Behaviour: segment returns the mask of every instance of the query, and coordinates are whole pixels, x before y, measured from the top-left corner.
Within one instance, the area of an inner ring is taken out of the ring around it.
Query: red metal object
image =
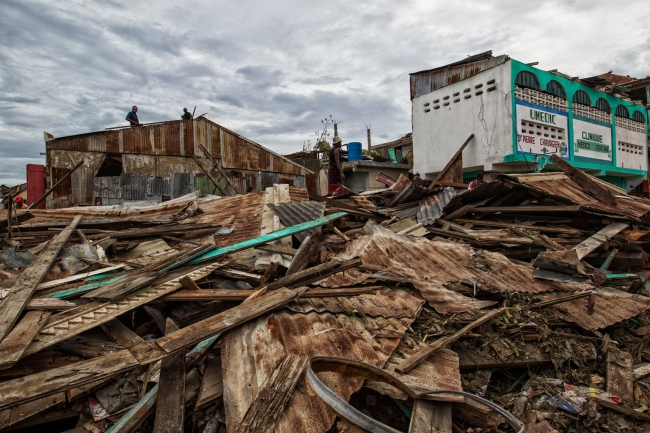
[[[27,164],[26,168],[27,172],[27,205],[30,205],[41,197],[45,192],[45,166],[38,164]],[[45,200],[35,207],[37,209],[45,209],[46,205]]]

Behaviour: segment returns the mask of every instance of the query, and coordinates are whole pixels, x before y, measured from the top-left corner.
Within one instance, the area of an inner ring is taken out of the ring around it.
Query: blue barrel
[[[362,159],[362,143],[360,142],[349,142],[347,146],[348,148],[348,162],[360,160]]]

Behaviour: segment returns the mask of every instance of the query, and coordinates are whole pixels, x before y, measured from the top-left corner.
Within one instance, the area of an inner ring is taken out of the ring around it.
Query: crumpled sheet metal
[[[581,298],[554,305],[553,308],[558,311],[557,315],[564,320],[576,323],[585,328],[591,330],[602,329],[643,313],[650,308],[650,298],[640,295],[632,294],[618,290],[604,287],[593,289],[595,301],[593,310],[593,314],[589,315],[587,307],[588,297]],[[556,292],[544,295],[542,300],[547,301],[566,296],[566,293]]]
[[[236,424],[241,420],[253,401],[265,379],[269,375],[281,356],[286,353],[304,356],[338,356],[361,361],[383,367],[416,316],[401,319],[342,314],[320,313],[311,312],[307,314],[288,312],[284,310],[260,317],[226,333],[222,342],[222,365],[224,381],[224,403],[228,432],[232,432]],[[335,413],[317,397],[307,394],[305,379],[301,378],[283,414],[276,431],[280,433],[298,432],[315,433],[324,433],[331,428],[335,420]],[[328,386],[347,399],[362,386],[363,380],[342,378],[332,374],[324,374],[323,379]]]
[[[316,201],[306,201],[308,202],[288,203],[282,203],[278,204],[270,203],[267,205],[279,218],[283,225],[287,227],[314,220],[324,215],[325,203]],[[301,233],[294,235],[301,243],[309,234],[313,234],[315,230]]]
[[[482,290],[501,293],[512,291],[535,293],[555,291],[557,286],[542,280],[535,280],[532,276],[530,269],[513,263],[501,254],[471,248],[461,244],[421,239],[412,240],[394,233],[388,229],[370,222],[364,227],[370,236],[363,236],[351,242],[346,252],[341,258],[345,259],[357,256],[361,257],[363,264],[381,267],[390,274],[410,280],[432,307],[444,314],[464,312],[491,306],[493,302],[480,300],[468,297],[446,288],[445,284],[466,279],[480,284]]]
[[[417,316],[424,301],[420,300],[400,289],[384,289],[371,294],[349,297],[300,298],[287,304],[285,308],[295,312],[306,313],[310,312],[353,313],[362,316],[408,318]]]
[[[451,200],[451,199],[457,195],[455,188],[451,187],[446,187],[431,196],[421,199],[417,216],[417,222],[425,226],[429,225],[442,216],[444,208]]]

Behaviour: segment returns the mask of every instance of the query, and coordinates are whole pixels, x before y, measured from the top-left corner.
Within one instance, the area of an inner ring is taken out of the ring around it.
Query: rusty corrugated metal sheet
[[[350,269],[345,271],[337,273],[315,283],[323,287],[328,287],[333,288],[354,286],[359,284],[372,283],[376,282],[376,279],[372,278],[369,274],[360,271],[356,269]]]
[[[309,192],[304,188],[299,188],[294,186],[289,188],[290,194],[290,201],[294,203],[300,202],[303,201],[308,201],[309,199]]]
[[[210,146],[209,151],[210,150],[212,156],[216,159],[222,158],[221,151],[221,131],[220,127],[208,121],[205,121],[208,127],[210,132]]]
[[[589,314],[587,306],[587,298],[582,298],[554,305],[553,308],[559,311],[559,315],[564,319],[568,321],[577,323],[583,327],[592,330],[602,329],[643,313],[650,308],[650,298],[640,295],[627,293],[620,290],[608,288],[598,288],[594,289],[595,302],[593,310],[593,314]],[[566,293],[558,292],[549,294],[543,296],[543,300],[552,300],[566,295]]]
[[[122,130],[123,148],[123,153],[142,154],[152,153],[152,150],[150,140],[150,126],[144,126],[142,127],[134,127]]]
[[[396,183],[389,189],[398,193],[389,201],[388,207],[391,208],[403,203],[407,203],[421,198],[432,193],[426,188],[413,184],[408,178],[401,173]]]
[[[51,196],[54,199],[69,199],[72,189],[72,181],[70,176],[61,183],[57,188],[52,191]],[[51,167],[51,186],[55,184],[68,173],[69,169],[70,168]]]
[[[113,176],[109,177],[94,177],[94,195],[96,198],[109,199],[121,199],[122,195],[122,189],[120,185],[120,176]],[[103,204],[107,204],[107,203],[103,201]]]
[[[222,341],[222,365],[224,384],[224,402],[228,432],[232,432],[250,406],[264,381],[272,371],[281,356],[286,353],[305,356],[335,356],[358,360],[382,367],[393,352],[415,316],[401,319],[394,318],[350,316],[346,314],[318,313],[311,312],[307,314],[276,312],[249,322],[225,334]],[[306,392],[304,378],[301,378],[287,405],[276,430],[277,433],[301,432],[306,433],[324,433],[332,427],[336,416],[321,399]],[[362,380],[348,378],[332,373],[320,375],[326,385],[346,400],[362,386]],[[411,295],[411,311],[419,311],[418,305],[421,301]]]
[[[392,275],[410,280],[413,284],[437,311],[444,314],[467,311],[490,306],[491,302],[468,297],[447,288],[446,284],[467,280],[478,283],[483,291],[504,293],[515,290],[523,292],[535,293],[555,291],[557,286],[543,280],[535,280],[528,268],[513,263],[501,254],[472,248],[463,244],[422,239],[412,240],[394,233],[390,230],[375,224],[365,227],[370,234],[353,241],[348,250],[341,258],[345,259],[359,256],[366,265],[377,266]],[[574,288],[579,291],[582,286]],[[570,286],[565,287],[570,290]]]
[[[106,152],[115,153],[119,153],[120,149],[119,142],[120,144],[121,131],[108,131],[105,133],[106,139]]]
[[[307,173],[305,176],[305,186],[307,190],[310,194],[317,195],[318,195],[318,187],[319,177],[318,173]]]
[[[417,97],[454,83],[461,81],[479,73],[504,63],[510,58],[506,55],[503,55],[474,62],[445,68],[419,72],[410,75],[411,100]]]
[[[610,206],[600,202],[577,183],[567,176],[556,173],[541,173],[537,174],[499,176],[500,178],[513,180],[534,189],[543,194],[563,198],[575,204],[584,206],[586,210],[593,210],[602,211],[616,215],[626,216],[636,219],[647,219],[650,215],[650,200],[642,197],[630,196],[624,191],[604,181],[594,178],[593,179],[604,187],[609,188],[616,199],[616,206]]]
[[[183,155],[190,156],[194,155],[194,121],[180,121],[183,129],[183,148],[184,150]]]
[[[71,176],[71,180],[72,186],[70,199],[75,206],[79,206],[86,205],[90,206],[94,205],[94,180],[95,170],[91,168],[78,168]]]
[[[325,203],[314,201],[304,201],[306,202],[290,203],[284,203],[277,205],[270,203],[267,206],[272,209],[275,214],[279,217],[281,222],[287,227],[314,220],[324,215]],[[307,236],[315,233],[316,229],[299,233],[294,235],[301,243]]]
[[[129,201],[136,200],[146,200],[147,182],[148,175],[144,174],[126,173],[122,173],[120,177],[120,188],[122,191],[122,198]]]

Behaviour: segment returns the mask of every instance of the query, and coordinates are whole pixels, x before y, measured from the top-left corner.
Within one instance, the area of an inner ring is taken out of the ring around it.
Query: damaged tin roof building
[[[299,187],[309,187],[315,191],[316,175],[306,168],[251,141],[203,117],[192,120],[159,122],[138,127],[127,127],[57,138],[45,132],[46,155],[45,186],[49,189],[56,186],[46,200],[47,209],[56,209],[73,206],[114,205],[135,201],[163,202],[198,190],[207,194],[230,195],[264,190],[276,184],[287,184]]]
[[[557,154],[578,168],[623,188],[634,186],[647,177],[648,163],[647,150],[648,136],[647,119],[648,79],[636,80],[627,77],[623,88],[613,74],[581,79],[570,77],[556,71],[545,71],[502,55],[494,57],[490,51],[445,66],[410,74],[413,132],[414,172],[426,179],[434,179],[471,133],[474,137],[463,150],[463,170],[465,179],[471,179],[479,172],[512,173],[538,171],[558,171],[549,159],[552,154]]]

